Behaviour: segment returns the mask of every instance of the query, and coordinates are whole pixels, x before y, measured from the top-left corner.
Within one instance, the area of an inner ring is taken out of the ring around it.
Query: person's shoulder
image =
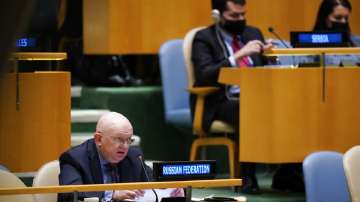
[[[140,162],[145,160],[144,157],[142,150],[138,147],[130,147],[126,156],[122,161],[120,161],[121,164],[132,165],[140,165]]]
[[[196,38],[203,38],[212,37],[212,35],[216,32],[215,28],[216,30],[216,26],[214,24],[212,25],[211,25],[202,29],[198,30],[196,34]]]
[[[128,152],[127,156],[132,159],[137,158],[144,158],[143,155],[143,153],[141,149],[137,147],[130,147],[128,151]]]
[[[65,160],[70,158],[73,159],[84,159],[87,155],[88,157],[89,148],[93,147],[94,141],[93,139],[90,139],[86,141],[79,145],[75,146],[68,150],[63,153],[60,157],[60,161]]]
[[[257,27],[251,25],[247,25],[245,30],[246,32],[257,33],[261,33],[261,30]]]
[[[264,41],[264,37],[262,33],[259,28],[249,25],[248,25],[244,31],[242,35],[243,39],[246,41],[255,40],[259,40]]]

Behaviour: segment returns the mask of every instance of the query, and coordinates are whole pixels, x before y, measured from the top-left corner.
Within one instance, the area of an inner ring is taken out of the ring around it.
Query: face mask
[[[349,25],[346,21],[346,23],[335,22],[331,22],[332,26],[330,29],[330,30],[334,31],[349,32],[350,28],[349,29]]]
[[[234,21],[226,20],[222,25],[223,29],[224,29],[230,33],[235,35],[239,35],[242,34],[245,29],[246,25],[246,20],[238,20]]]

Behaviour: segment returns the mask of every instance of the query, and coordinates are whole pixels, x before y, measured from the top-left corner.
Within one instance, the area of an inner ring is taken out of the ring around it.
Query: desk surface
[[[19,60],[24,60],[33,61],[37,60],[39,61],[44,60],[48,61],[55,60],[63,60],[67,59],[67,53],[63,52],[17,52],[12,55],[12,59]]]
[[[0,195],[30,194],[49,193],[57,193],[76,192],[74,191],[83,192],[96,191],[113,190],[136,189],[148,189],[155,188],[153,189],[170,188],[185,188],[189,186],[194,188],[213,187],[238,186],[242,185],[242,179],[216,179],[214,180],[204,180],[182,181],[156,182],[146,182],[126,183],[104,184],[82,185],[77,185],[55,186],[38,187],[16,188],[0,188]]]
[[[320,55],[324,54],[331,55],[341,55],[356,54],[360,54],[360,48],[281,48],[277,49],[271,49],[264,52],[264,55],[268,56],[272,56],[291,55]]]

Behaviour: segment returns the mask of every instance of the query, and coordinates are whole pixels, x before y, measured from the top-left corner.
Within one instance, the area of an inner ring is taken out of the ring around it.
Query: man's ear
[[[95,143],[97,146],[101,146],[101,141],[102,137],[100,133],[96,132],[95,131],[94,138]]]

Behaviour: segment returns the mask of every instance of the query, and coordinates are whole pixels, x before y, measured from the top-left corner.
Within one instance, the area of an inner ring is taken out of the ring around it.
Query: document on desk
[[[148,190],[143,190],[145,191],[144,196],[139,198],[135,199],[135,201],[140,202],[144,202],[155,201],[156,199],[156,197],[154,193],[151,189],[146,189]],[[171,197],[171,193],[176,189],[170,188],[166,189],[154,189],[156,192],[158,196],[158,201],[161,201],[162,198]]]

